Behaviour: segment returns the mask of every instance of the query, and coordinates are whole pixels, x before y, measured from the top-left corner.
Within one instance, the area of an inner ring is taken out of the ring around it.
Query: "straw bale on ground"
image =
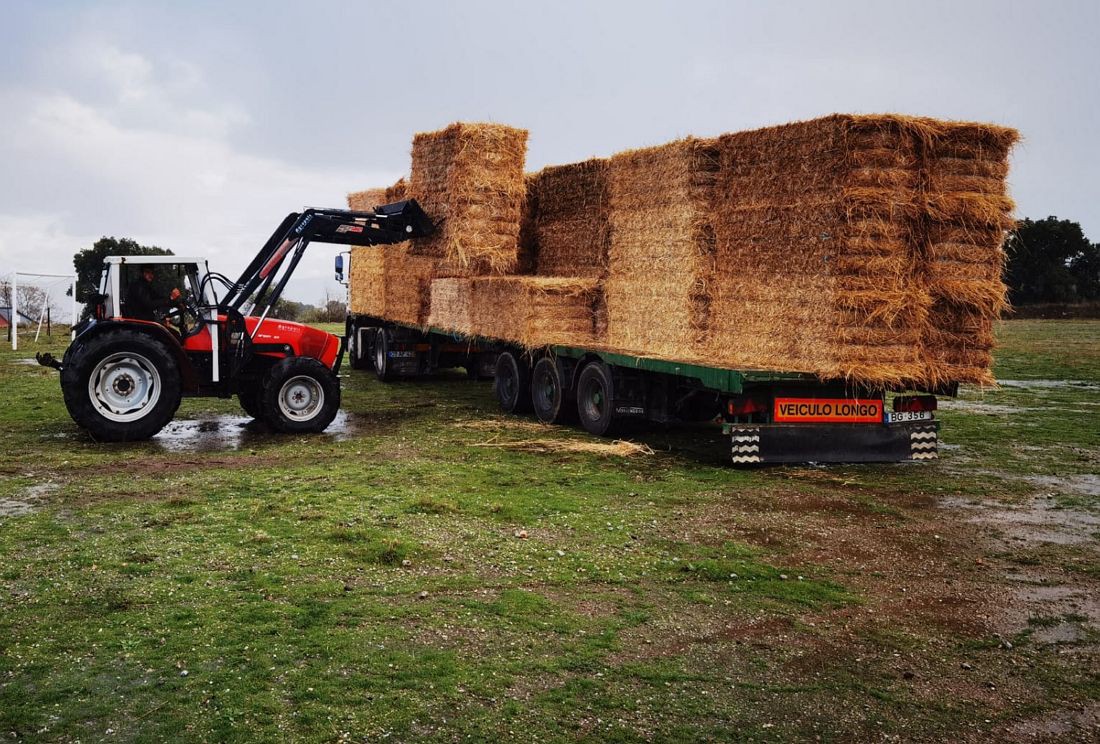
[[[622,152],[611,158],[609,172],[609,217],[611,233],[605,294],[607,318],[607,344],[614,348],[633,351],[644,355],[682,359],[693,357],[695,345],[706,333],[712,296],[711,279],[714,268],[714,235],[709,222],[719,161],[715,140],[688,138],[662,146]]]
[[[582,162],[545,168],[535,175],[531,197],[537,207],[535,222],[535,244],[537,248],[537,274],[544,276],[603,276],[607,271],[609,231],[608,159],[592,159]]]
[[[413,241],[412,253],[446,260],[449,276],[513,272],[518,264],[519,232],[526,192],[523,167],[526,149],[527,131],[496,124],[456,123],[440,131],[416,134],[412,149],[412,173],[405,198],[415,198],[438,226],[433,236]]]
[[[472,321],[477,335],[509,341],[528,347],[557,344],[568,345],[590,345],[594,343],[595,305],[599,292],[599,281],[593,278],[536,277],[532,276],[508,276],[504,277],[479,277],[472,280]]]

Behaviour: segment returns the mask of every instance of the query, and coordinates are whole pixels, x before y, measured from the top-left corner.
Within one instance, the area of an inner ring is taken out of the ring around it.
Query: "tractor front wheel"
[[[73,420],[88,431],[97,439],[105,441],[132,441],[148,439],[161,430],[173,418],[181,399],[181,378],[177,360],[165,344],[144,332],[119,329],[94,337],[80,348],[62,370],[61,383],[65,404]]]
[[[265,376],[261,394],[263,420],[277,431],[285,433],[313,433],[323,431],[333,420],[340,407],[340,386],[336,375],[317,360],[306,357],[291,357],[282,360],[274,365]]]
[[[238,399],[241,406],[245,413],[254,419],[263,420],[262,395],[262,389],[257,381],[256,384],[238,390]]]

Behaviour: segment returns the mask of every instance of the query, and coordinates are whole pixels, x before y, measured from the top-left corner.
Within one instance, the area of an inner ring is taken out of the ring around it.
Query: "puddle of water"
[[[231,415],[223,415],[192,419],[173,420],[152,439],[152,443],[169,452],[202,452],[234,450],[272,442],[287,435],[274,433],[266,425],[247,416]],[[346,441],[359,433],[359,427],[355,419],[342,409],[327,429],[319,436],[335,441]]]
[[[1059,624],[1038,629],[1031,634],[1031,639],[1035,642],[1043,644],[1069,644],[1081,642],[1087,637],[1084,629],[1076,623],[1063,622]]]
[[[1005,414],[1010,415],[1028,411],[1043,410],[1039,408],[988,403],[958,399],[940,399],[939,406],[944,409],[965,411],[971,413],[977,413],[997,415]]]
[[[1026,480],[1039,486],[1052,491],[1068,494],[1100,497],[1100,474],[1081,474],[1070,476],[1030,476]]]
[[[1100,389],[1100,382],[1093,381],[1073,380],[1061,380],[1045,379],[1023,380],[1006,379],[997,381],[999,385],[1006,387],[1011,387],[1029,389],[1050,389],[1059,388],[1078,387],[1090,389]]]
[[[1075,545],[1098,543],[1094,535],[1100,528],[1100,517],[1080,510],[1059,507],[1051,496],[1036,496],[1020,506],[988,501],[972,501],[951,497],[940,500],[943,506],[971,511],[972,515],[966,520],[971,523],[989,525],[999,530],[1007,540],[1014,542],[1049,543],[1064,545]]]
[[[47,497],[59,489],[58,484],[48,483],[42,483],[27,487],[14,497],[0,498],[0,518],[21,516],[35,512],[42,508]]]

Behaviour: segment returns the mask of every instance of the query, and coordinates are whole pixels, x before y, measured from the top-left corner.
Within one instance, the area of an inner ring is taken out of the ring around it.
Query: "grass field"
[[[655,451],[627,456],[569,449],[598,441],[582,433],[498,416],[489,386],[454,375],[436,381],[382,385],[364,372],[344,376],[344,412],[329,434],[276,438],[243,417],[233,400],[186,400],[174,425],[148,444],[100,445],[82,435],[65,413],[55,372],[24,363],[36,347],[0,353],[0,586],[0,736],[20,740],[523,740],[1062,740],[1100,736],[1100,321],[1010,321],[1001,325],[996,390],[968,390],[942,407],[943,459],[933,464],[732,469],[722,463],[726,445],[707,431],[650,430],[635,438]]]

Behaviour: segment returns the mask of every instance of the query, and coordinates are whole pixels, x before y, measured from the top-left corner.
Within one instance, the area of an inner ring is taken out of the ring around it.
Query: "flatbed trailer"
[[[530,350],[502,340],[458,334],[435,328],[420,328],[366,315],[348,315],[346,331],[350,366],[354,369],[372,369],[381,381],[424,376],[445,368],[465,368],[472,379],[493,379],[495,394],[503,412],[518,414],[531,413],[545,423],[577,423],[592,434],[612,437],[641,423],[711,422],[729,439],[731,462],[737,465],[814,462],[894,462],[929,460],[938,457],[937,394],[956,395],[957,384],[917,394],[895,394],[855,385],[842,380],[824,381],[810,374],[731,369],[665,360],[560,344]]]

